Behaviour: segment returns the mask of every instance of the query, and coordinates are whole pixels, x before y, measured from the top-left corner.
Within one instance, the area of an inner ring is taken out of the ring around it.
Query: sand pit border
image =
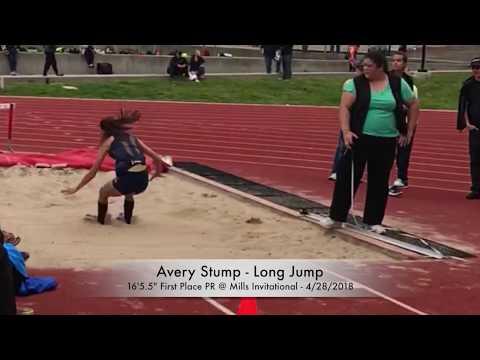
[[[294,217],[294,218],[321,226],[318,222],[286,207],[276,204],[255,196],[243,192],[228,186],[173,166],[169,170],[175,173],[186,177],[201,183],[226,192],[238,198],[239,198],[262,205],[282,214]],[[340,229],[336,229],[335,231],[355,241],[374,246],[379,250],[385,251],[391,256],[399,259],[400,260],[414,260],[425,259],[425,257],[412,251],[406,250],[386,243],[369,236],[352,231],[347,228],[342,228]]]

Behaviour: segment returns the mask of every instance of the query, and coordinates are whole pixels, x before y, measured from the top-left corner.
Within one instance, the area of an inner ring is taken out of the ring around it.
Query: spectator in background
[[[175,51],[172,58],[170,60],[169,64],[167,68],[167,74],[169,74],[170,78],[174,78],[176,74],[176,66],[178,62],[179,56],[179,52],[177,51]]]
[[[281,79],[286,80],[290,79],[292,76],[292,67],[293,49],[293,45],[281,45],[280,48],[282,67],[283,74]]]
[[[188,65],[186,60],[184,56],[180,52],[176,50],[171,60],[170,61],[169,66],[167,70],[168,75],[169,74],[172,79],[177,78],[188,75]]]
[[[94,63],[95,53],[94,48],[92,45],[88,45],[86,49],[85,50],[84,57],[87,64],[89,68],[94,68]]]
[[[461,88],[460,92],[457,119],[457,130],[462,131],[467,127],[469,134],[469,147],[470,161],[471,183],[471,191],[467,194],[466,199],[471,200],[480,199],[480,56],[471,60],[472,76],[465,80]]]
[[[261,45],[261,47],[265,61],[266,69],[267,74],[271,74],[272,68],[272,61],[275,59],[277,50],[279,49],[279,45]],[[277,72],[278,72],[280,65],[279,67],[279,62],[277,62]]]
[[[167,70],[167,72],[170,76],[170,78],[174,78],[177,76],[176,72],[176,68],[179,58],[179,53],[176,49],[173,54],[173,56],[170,60]]]
[[[18,53],[16,45],[6,45],[7,56],[10,70],[10,75],[17,75],[17,55]]]
[[[398,196],[402,194],[402,189],[408,188],[408,174],[409,162],[416,130],[415,127],[411,140],[409,144],[405,146],[401,146],[397,143],[397,153],[396,157],[397,171],[397,178],[389,189],[389,196]],[[404,79],[411,89],[418,100],[418,91],[414,84],[413,78],[405,72],[408,64],[408,58],[405,52],[394,52],[392,59],[392,70],[389,74],[398,76]]]
[[[49,72],[50,67],[53,67],[54,71],[57,76],[62,76],[64,75],[58,72],[57,64],[55,56],[56,49],[56,45],[47,45],[44,47],[45,59],[45,63],[43,72],[43,76],[47,76],[48,70]]]
[[[191,56],[190,63],[189,76],[190,80],[194,81],[199,82],[199,80],[204,78],[205,73],[205,69],[203,63],[204,65],[205,61],[201,55],[200,50],[196,50],[194,55]]]
[[[348,58],[349,68],[349,72],[355,72],[357,68],[358,64],[357,56],[360,45],[350,45],[348,49]]]

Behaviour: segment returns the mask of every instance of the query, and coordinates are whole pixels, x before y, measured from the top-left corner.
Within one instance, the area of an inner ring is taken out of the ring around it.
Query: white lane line
[[[359,282],[342,275],[341,275],[330,270],[326,270],[326,272],[328,272],[342,279],[347,281],[352,282],[358,285],[362,288],[370,292],[375,295],[395,304],[409,311],[417,314],[418,315],[429,315],[429,314],[422,311],[404,303],[389,296],[381,292],[371,288]]]
[[[204,297],[203,300],[204,300],[211,305],[220,311],[227,315],[237,315],[229,309],[211,298],[208,298]]]

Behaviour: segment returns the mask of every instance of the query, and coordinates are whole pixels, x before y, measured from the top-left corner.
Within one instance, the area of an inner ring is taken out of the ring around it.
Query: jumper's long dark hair
[[[111,136],[118,136],[123,134],[131,128],[129,125],[133,124],[139,120],[141,116],[140,112],[136,110],[134,111],[129,111],[122,109],[118,116],[111,116],[104,118],[100,121],[100,127],[102,131],[102,142]]]

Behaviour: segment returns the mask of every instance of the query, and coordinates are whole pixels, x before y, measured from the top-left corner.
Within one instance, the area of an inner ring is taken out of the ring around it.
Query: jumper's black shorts
[[[116,178],[113,182],[113,187],[123,195],[138,194],[143,193],[147,189],[149,182],[149,178],[148,171],[147,170],[140,172],[128,172],[124,173]]]

